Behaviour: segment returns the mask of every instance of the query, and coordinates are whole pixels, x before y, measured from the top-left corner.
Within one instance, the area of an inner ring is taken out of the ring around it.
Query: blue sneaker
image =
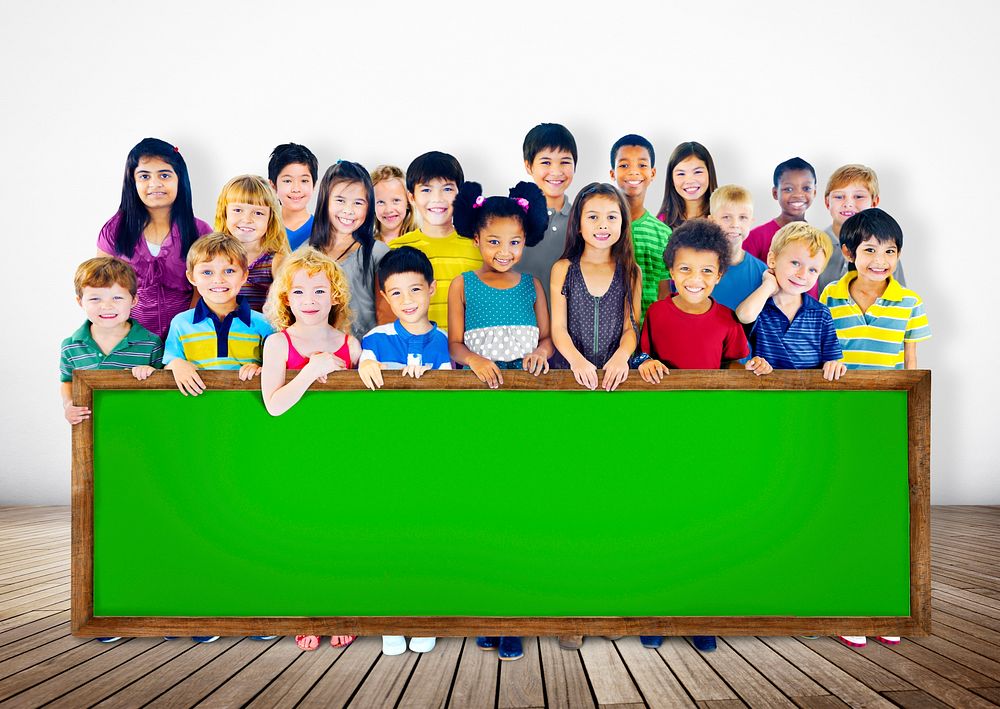
[[[717,649],[716,636],[693,636],[692,639],[694,645],[700,652],[711,652]]]
[[[523,652],[522,641],[520,637],[516,637],[502,636],[499,641],[498,655],[500,660],[506,661],[519,659],[523,657]]]
[[[651,649],[656,649],[662,646],[664,638],[663,636],[640,636],[640,640],[643,647]]]
[[[119,636],[112,637],[100,637],[96,638],[97,641],[103,643],[114,643],[122,638]]]
[[[267,641],[272,640],[277,638],[278,636],[274,635],[270,635],[266,636],[262,635],[257,635],[253,636],[249,636],[251,640],[262,641]]]
[[[210,643],[218,640],[221,636],[195,636],[191,639],[197,643]]]
[[[477,636],[476,641],[477,647],[484,650],[491,650],[496,648],[500,641],[500,637],[488,636]]]

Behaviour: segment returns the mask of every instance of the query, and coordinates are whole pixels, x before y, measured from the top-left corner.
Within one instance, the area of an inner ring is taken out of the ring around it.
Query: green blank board
[[[192,399],[173,391],[94,391],[94,615],[104,616],[909,616],[909,521],[906,393],[901,391],[378,391],[310,392],[287,414],[272,419],[254,391],[212,391]]]

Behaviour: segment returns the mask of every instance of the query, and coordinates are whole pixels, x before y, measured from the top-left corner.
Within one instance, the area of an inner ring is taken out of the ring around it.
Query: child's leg
[[[353,635],[342,635],[340,636],[331,636],[330,645],[335,648],[338,647],[345,647],[351,644],[357,637]]]
[[[297,635],[295,638],[296,645],[303,651],[311,651],[318,648],[320,639],[319,636],[311,635]]]

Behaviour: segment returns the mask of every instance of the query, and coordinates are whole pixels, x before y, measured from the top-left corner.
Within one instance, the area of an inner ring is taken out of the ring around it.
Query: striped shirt
[[[251,309],[262,312],[268,292],[273,280],[272,271],[272,265],[275,254],[271,252],[263,252],[248,268],[248,279],[238,294],[244,296],[248,301]]]
[[[163,363],[168,365],[173,359],[183,358],[201,369],[238,369],[245,364],[262,364],[262,342],[274,330],[260,312],[252,311],[246,298],[238,298],[238,307],[221,320],[200,300],[195,308],[178,314],[172,321],[166,342]]]
[[[631,235],[636,261],[642,275],[642,318],[651,304],[657,300],[659,282],[669,278],[669,273],[662,257],[671,233],[670,227],[657,219],[647,210],[643,215],[631,223]]]
[[[378,326],[369,331],[363,338],[361,344],[363,349],[359,362],[371,359],[377,361],[388,369],[402,369],[407,365],[430,366],[436,369],[452,369],[447,336],[446,331],[439,328],[433,322],[428,333],[416,335],[409,332],[398,318],[392,323]]]
[[[767,300],[751,331],[750,340],[753,355],[763,357],[776,369],[808,369],[821,368],[824,362],[840,360],[843,354],[829,309],[807,294],[802,294],[802,305],[790,321],[774,303],[773,298]]]
[[[844,360],[849,369],[904,369],[904,343],[923,341],[932,336],[921,298],[917,294],[902,285],[892,276],[883,294],[864,313],[850,295],[849,285],[858,275],[856,271],[849,271],[839,280],[826,286],[820,300],[829,307],[844,353]]]
[[[137,366],[148,365],[162,369],[163,345],[161,340],[132,319],[131,328],[124,338],[107,355],[103,352],[91,335],[91,324],[88,320],[72,335],[62,341],[60,359],[60,382],[72,382],[72,372],[77,369],[130,369]]]

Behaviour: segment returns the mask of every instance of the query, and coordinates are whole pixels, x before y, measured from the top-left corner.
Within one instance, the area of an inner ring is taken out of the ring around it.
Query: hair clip
[[[486,199],[483,195],[479,195],[475,200],[471,208],[477,208],[482,207],[486,200]]]
[[[521,197],[522,198],[516,198],[515,200],[519,206],[521,206],[523,210],[527,213],[529,211],[530,205],[529,201],[525,198]]]
[[[175,153],[179,153],[180,151],[178,146],[173,146],[173,150]]]

